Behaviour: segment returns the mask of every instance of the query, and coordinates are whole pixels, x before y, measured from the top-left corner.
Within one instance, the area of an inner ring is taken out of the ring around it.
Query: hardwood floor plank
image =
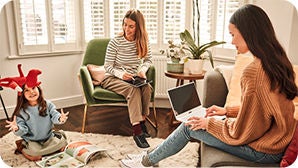
[[[88,107],[87,117],[86,122],[85,132],[108,134],[121,135],[129,136],[132,135],[132,128],[129,119],[128,114],[128,110],[126,106],[100,106],[96,107]],[[68,120],[65,124],[61,125],[56,125],[54,129],[61,129],[67,131],[74,131],[79,132],[81,131],[83,115],[84,105],[77,105],[79,106],[68,107],[63,109],[65,112],[69,111],[69,116]],[[168,114],[169,109],[163,108],[157,108],[157,113],[158,125],[159,127],[157,133],[155,130],[147,121],[146,125],[150,134],[152,134],[152,138],[153,137],[165,138],[176,128],[169,125],[170,120]],[[0,138],[9,132],[5,127],[6,123],[4,118],[0,122],[1,131],[0,129]],[[151,112],[149,117],[153,120],[153,109],[150,109]],[[60,111],[62,109],[57,109]]]

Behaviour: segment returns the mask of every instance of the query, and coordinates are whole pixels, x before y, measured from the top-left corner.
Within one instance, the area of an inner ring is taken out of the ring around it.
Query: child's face
[[[40,94],[38,88],[36,87],[31,88],[26,85],[25,84],[24,91],[23,90],[24,94],[25,97],[28,101],[31,106],[32,104],[32,106],[37,104],[37,99],[38,99]]]

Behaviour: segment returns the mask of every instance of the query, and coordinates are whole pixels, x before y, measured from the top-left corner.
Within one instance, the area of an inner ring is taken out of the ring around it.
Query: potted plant
[[[182,61],[180,60],[186,56],[184,49],[186,49],[184,42],[180,42],[182,43],[178,45],[174,44],[173,40],[169,40],[168,43],[169,44],[167,49],[165,50],[160,50],[161,55],[162,54],[166,54],[167,57],[170,58],[171,61],[167,62],[167,71],[170,72],[179,73],[183,73],[184,69],[184,62],[180,62]]]
[[[199,37],[198,40],[198,46],[195,42],[191,35],[187,29],[185,29],[185,31],[180,33],[180,37],[181,41],[185,43],[187,46],[185,49],[189,51],[191,54],[190,60],[199,60],[200,63],[201,61],[201,65],[200,65],[197,63],[195,63],[194,67],[192,65],[192,61],[189,62],[189,66],[191,74],[192,73],[202,73],[203,60],[208,59],[209,59],[212,67],[213,69],[214,67],[213,57],[211,51],[207,50],[208,48],[225,43],[224,41],[212,41],[208,43],[202,44],[204,45],[199,45]],[[192,67],[195,68],[196,69],[192,71]],[[208,55],[203,55],[206,54]]]

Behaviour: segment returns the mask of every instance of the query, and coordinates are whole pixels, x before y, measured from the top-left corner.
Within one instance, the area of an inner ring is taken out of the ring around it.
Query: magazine
[[[72,142],[70,143],[66,146],[64,151],[50,156],[43,157],[41,161],[37,161],[36,164],[41,167],[65,167],[63,168],[72,167],[81,167],[85,165],[93,158],[94,158],[103,152],[107,149],[103,149],[91,144],[91,143],[83,141],[78,141],[80,142]]]
[[[127,82],[131,84],[136,87],[139,87],[144,85],[148,83],[151,83],[152,81],[151,79],[150,81],[145,78],[140,77],[138,76],[134,76],[132,80],[124,80]]]

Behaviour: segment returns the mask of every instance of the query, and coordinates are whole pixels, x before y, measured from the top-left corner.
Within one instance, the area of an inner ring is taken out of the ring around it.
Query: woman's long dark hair
[[[27,99],[25,98],[24,93],[25,86],[22,87],[23,90],[20,95],[17,96],[17,104],[14,110],[12,117],[13,119],[13,116],[17,116],[22,117],[20,114],[20,110],[23,109],[26,114],[27,112],[28,117],[27,119],[31,118],[26,110],[29,105],[29,103]],[[46,111],[47,105],[45,99],[44,99],[42,90],[39,85],[37,87],[39,91],[39,95],[40,94],[37,101],[38,102],[39,110],[39,115],[41,116],[45,116],[47,115]]]
[[[284,93],[288,99],[292,100],[298,95],[298,91],[297,87],[295,83],[295,73],[292,65],[287,56],[285,51],[277,39],[274,29],[270,20],[266,13],[260,7],[250,4],[248,4],[238,9],[230,19],[230,23],[235,25],[240,32],[244,39],[250,51],[253,55],[257,57],[261,60],[263,69],[268,76],[271,82],[271,90],[279,89],[279,93]]]

